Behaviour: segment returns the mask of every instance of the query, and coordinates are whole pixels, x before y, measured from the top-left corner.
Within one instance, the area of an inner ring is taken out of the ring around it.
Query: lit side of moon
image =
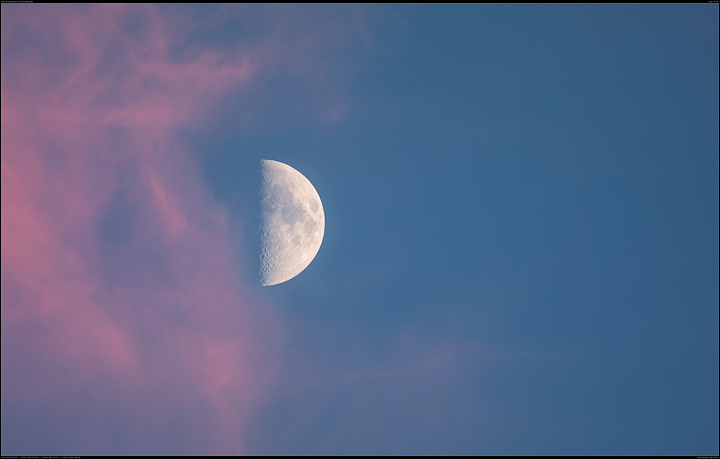
[[[308,266],[317,254],[323,239],[325,226],[325,217],[320,197],[310,181],[295,169],[285,164],[271,160],[262,160],[261,165],[261,176],[262,180],[260,196],[261,213],[260,218],[260,266],[259,271],[261,286],[272,286],[289,280],[296,276]]]

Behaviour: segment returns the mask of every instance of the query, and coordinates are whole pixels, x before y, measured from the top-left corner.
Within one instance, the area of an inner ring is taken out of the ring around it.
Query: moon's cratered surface
[[[323,208],[319,195],[308,179],[295,169],[283,163],[271,160],[262,160],[261,165],[261,179],[260,260],[259,270],[261,285],[268,286],[279,284],[295,277],[309,265],[318,252],[324,235],[325,219]]]

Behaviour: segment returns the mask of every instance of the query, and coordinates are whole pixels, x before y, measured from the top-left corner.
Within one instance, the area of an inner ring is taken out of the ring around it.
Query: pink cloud
[[[131,413],[124,419],[129,430],[150,422],[169,423],[177,405],[184,408],[186,429],[198,431],[189,451],[229,453],[242,451],[242,425],[262,397],[275,363],[272,350],[279,344],[283,333],[277,317],[255,304],[242,287],[232,256],[234,249],[224,211],[212,202],[188,150],[175,140],[178,129],[202,124],[214,101],[230,91],[241,91],[251,83],[257,68],[248,54],[199,50],[193,54],[173,58],[173,41],[182,31],[182,21],[174,21],[145,6],[59,7],[5,4],[2,16],[2,410],[27,404],[40,406],[79,393],[95,394],[105,407],[119,402]],[[78,454],[111,453],[89,439],[107,428],[91,419],[104,415],[89,408],[84,430],[74,439]],[[161,441],[147,432],[132,437],[134,452],[152,451]]]

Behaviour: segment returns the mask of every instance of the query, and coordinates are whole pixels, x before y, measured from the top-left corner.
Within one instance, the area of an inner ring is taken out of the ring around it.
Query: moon
[[[260,262],[259,273],[261,286],[270,286],[286,282],[299,274],[312,262],[319,250],[323,239],[325,226],[325,215],[320,197],[310,181],[299,172],[286,164],[271,160],[262,160],[261,164],[260,221]]]

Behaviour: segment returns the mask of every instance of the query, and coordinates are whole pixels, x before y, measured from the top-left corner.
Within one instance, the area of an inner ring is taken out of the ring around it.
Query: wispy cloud
[[[65,452],[82,454],[162,450],[162,444],[185,431],[196,431],[193,442],[184,451],[235,452],[242,450],[242,422],[261,397],[274,364],[271,350],[282,337],[280,321],[266,309],[254,304],[244,291],[231,256],[233,252],[224,211],[211,201],[188,151],[175,137],[178,130],[201,121],[215,99],[228,91],[241,90],[251,82],[257,68],[246,54],[205,51],[181,59],[171,54],[176,25],[148,6],[55,7],[5,4],[2,17],[2,387],[4,416],[82,393],[96,394],[98,403],[73,414],[55,413],[57,425],[47,426],[68,435]],[[148,419],[167,424],[181,424],[170,437],[145,434],[99,444],[90,439],[108,434],[104,418],[115,404],[124,405],[125,427],[145,425]]]

